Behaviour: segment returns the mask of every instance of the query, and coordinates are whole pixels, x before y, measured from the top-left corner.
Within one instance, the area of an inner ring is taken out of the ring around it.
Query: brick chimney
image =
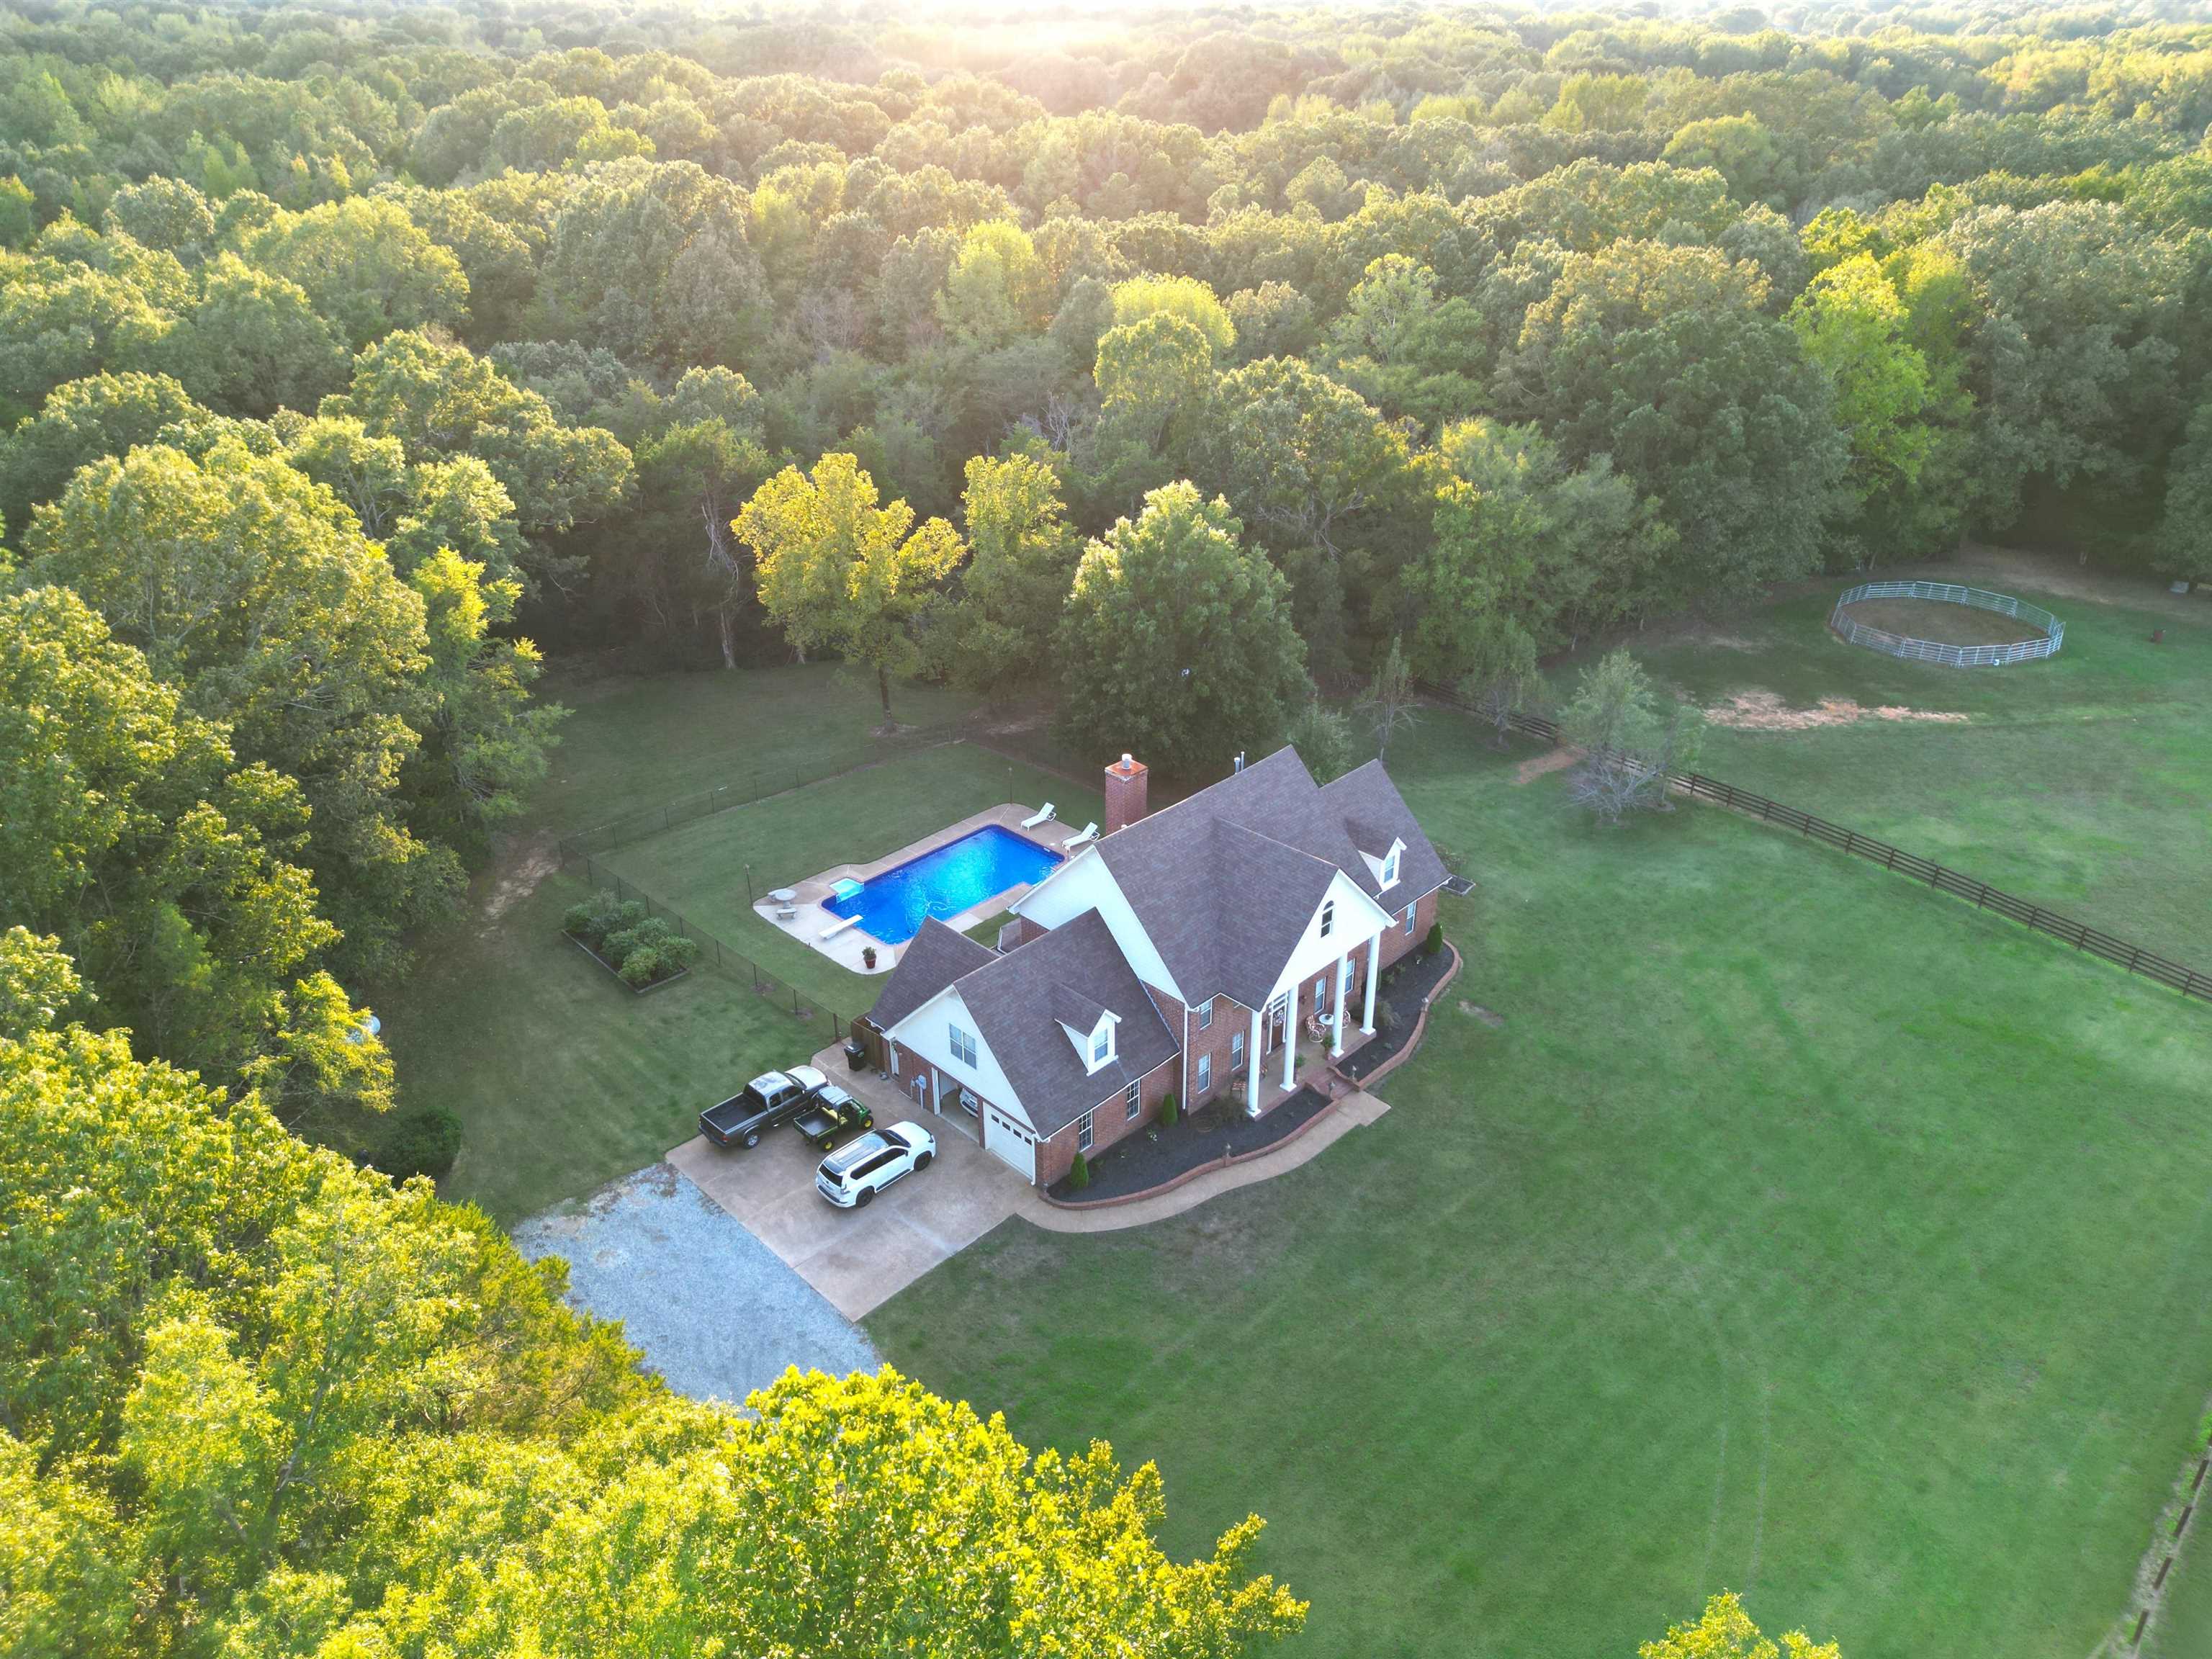
[[[1118,761],[1104,768],[1104,800],[1106,817],[1104,833],[1109,836],[1147,815],[1147,768],[1126,751]]]

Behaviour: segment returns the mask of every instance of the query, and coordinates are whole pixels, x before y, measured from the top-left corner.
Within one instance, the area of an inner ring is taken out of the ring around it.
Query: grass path
[[[2133,1567],[2212,1376],[2212,1310],[2185,1291],[2212,1270],[2212,1024],[2203,1011],[1992,918],[1723,813],[1693,807],[1605,834],[1566,815],[1557,777],[1514,783],[1518,761],[1441,715],[1394,747],[1395,767],[1422,820],[1481,884],[1446,921],[1470,958],[1417,1059],[1382,1085],[1395,1109],[1299,1171],[1139,1234],[1073,1239],[1004,1227],[872,1318],[878,1347],[933,1387],[1000,1408],[1031,1444],[1109,1437],[1126,1458],[1162,1463],[1176,1547],[1190,1550],[1251,1509],[1270,1519],[1266,1562],[1316,1603],[1302,1654],[1624,1654],[1723,1587],[1743,1590],[1763,1624],[1840,1638],[1845,1653],[2081,1659],[2120,1615]],[[1494,1030],[1459,1004],[1503,1013]]]

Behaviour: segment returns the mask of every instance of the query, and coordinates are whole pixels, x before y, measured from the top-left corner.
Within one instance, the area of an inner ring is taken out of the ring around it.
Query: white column
[[[1252,1012],[1246,1056],[1247,1073],[1247,1115],[1258,1115],[1261,1066],[1262,1012],[1255,1007]]]
[[[1345,1006],[1350,957],[1347,951],[1339,961],[1333,971],[1333,1008],[1331,1027],[1331,1054],[1333,1057],[1340,1057],[1344,1048]]]
[[[1361,1028],[1363,1034],[1371,1036],[1375,1029],[1375,1006],[1376,981],[1379,975],[1379,946],[1381,935],[1377,933],[1370,939],[1368,948],[1364,998],[1364,1011]]]
[[[1294,984],[1285,994],[1285,1012],[1283,1049],[1282,1085],[1286,1091],[1294,1085],[1296,1076],[1296,1057],[1300,1029],[1299,1003],[1300,989]]]

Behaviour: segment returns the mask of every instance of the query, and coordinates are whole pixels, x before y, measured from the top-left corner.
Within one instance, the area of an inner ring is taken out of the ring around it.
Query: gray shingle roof
[[[925,920],[885,982],[869,1016],[879,1029],[887,1029],[957,980],[998,957],[993,951],[932,917]]]
[[[1317,786],[1294,750],[1286,747],[1200,792],[1100,840],[1097,849],[1180,987],[1194,1000],[1218,993],[1252,1006],[1263,1000],[1337,869],[1388,908],[1400,908],[1443,884],[1446,870],[1379,762],[1370,763],[1327,786]],[[1382,856],[1394,838],[1405,842],[1399,881],[1385,899],[1361,853]]]
[[[1224,994],[1251,1007],[1262,1002],[1338,870],[1389,909],[1400,909],[1443,884],[1448,872],[1379,762],[1320,787],[1288,747],[1206,789],[1101,840],[1096,847],[1179,985],[1195,1000]],[[886,1029],[954,983],[1036,1129],[1048,1137],[1177,1054],[1177,1040],[1094,910],[1000,955],[931,919],[916,935],[879,996],[872,1017]],[[1118,1015],[1115,1060],[1091,1074],[1062,1025],[1088,1032],[1104,1010]],[[1362,853],[1381,859],[1394,840],[1404,842],[1398,883],[1383,896]]]
[[[1091,911],[961,976],[957,988],[1036,1129],[1048,1137],[1178,1054],[1177,1042],[1096,911]],[[1090,1073],[1061,1024],[1062,1012],[1070,1010],[1108,1010],[1117,1015],[1115,1060]]]

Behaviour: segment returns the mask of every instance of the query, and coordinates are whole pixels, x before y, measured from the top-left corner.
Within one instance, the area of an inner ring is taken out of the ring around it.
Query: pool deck
[[[1066,854],[1065,843],[1084,826],[1053,821],[1026,830],[1021,823],[1038,809],[1017,803],[1006,803],[970,816],[869,863],[837,865],[792,885],[795,897],[787,904],[764,897],[752,907],[763,921],[855,973],[886,974],[897,963],[905,946],[878,941],[854,925],[837,927],[837,919],[822,907],[838,882],[849,878],[864,881],[988,826],[996,825],[1054,854]],[[995,914],[1026,893],[1034,884],[1017,884],[945,920],[946,925],[961,931]],[[872,944],[878,954],[874,969],[865,966],[861,951]],[[791,920],[780,920],[777,912],[787,908],[796,913]]]

